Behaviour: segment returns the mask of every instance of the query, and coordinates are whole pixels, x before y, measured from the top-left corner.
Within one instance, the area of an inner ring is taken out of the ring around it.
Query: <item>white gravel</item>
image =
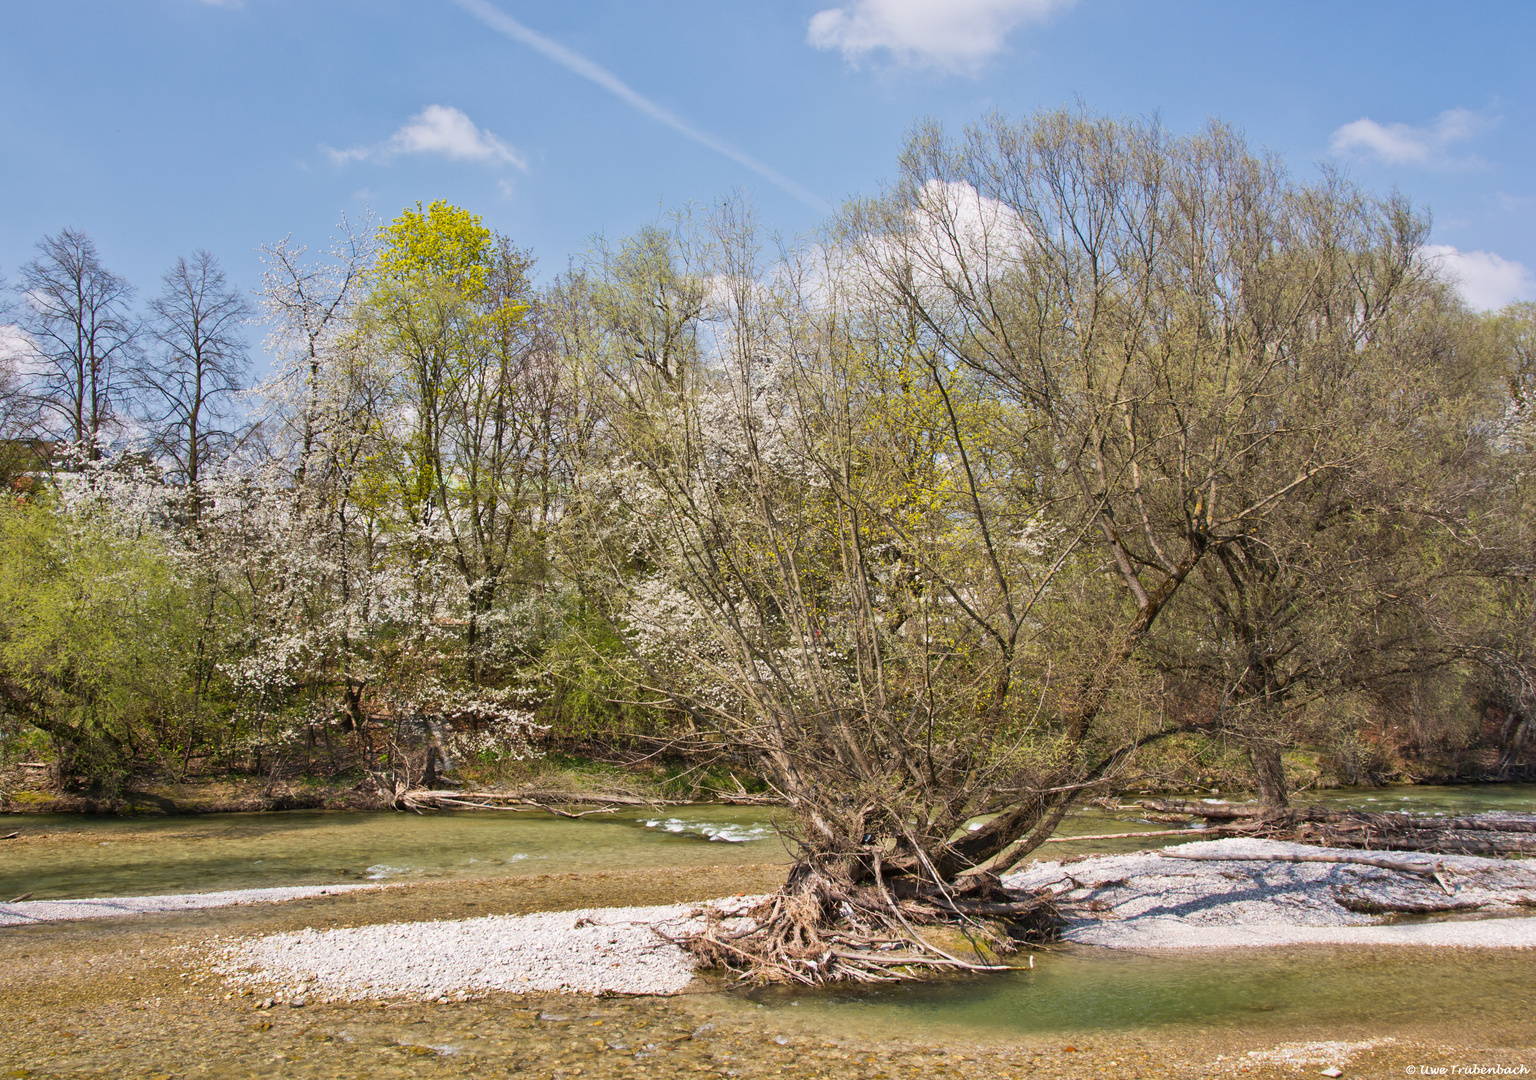
[[[1193,861],[1151,852],[1037,863],[1004,879],[1010,889],[1051,890],[1069,921],[1062,937],[1077,943],[1129,949],[1246,947],[1298,944],[1384,944],[1536,948],[1536,918],[1472,917],[1513,915],[1536,904],[1536,861],[1319,848],[1273,841],[1235,838],[1179,845],[1179,853],[1255,857],[1244,861]],[[1451,894],[1431,878],[1353,863],[1265,861],[1275,854],[1322,854],[1383,858],[1443,867]],[[1431,916],[1438,921],[1391,922],[1351,908],[1402,904],[1459,905],[1464,911]]]
[[[599,909],[303,931],[236,940],[220,946],[212,968],[236,983],[271,992],[274,1001],[343,1000],[395,997],[419,999],[461,998],[493,991],[560,991],[593,994],[673,994],[685,988],[694,976],[691,957],[670,940],[702,926],[703,906],[691,905]],[[727,914],[753,907],[761,897],[714,901]]]
[[[1536,918],[1508,917],[1536,905],[1536,861],[1353,851],[1249,839],[1230,839],[1180,845],[1177,853],[1237,856],[1229,861],[1197,861],[1151,852],[1036,863],[1004,880],[1010,889],[1050,891],[1069,920],[1063,937],[1077,943],[1129,949],[1214,948],[1303,944],[1380,944],[1536,947]],[[212,968],[233,982],[294,1005],[308,1000],[389,998],[448,999],[499,991],[562,991],[595,994],[671,994],[684,989],[694,976],[691,958],[672,941],[700,926],[706,907],[696,904],[574,911],[303,931],[234,939],[213,946]],[[0,905],[0,926],[209,908],[233,904],[282,901],[387,885],[335,885],[141,897],[38,901]],[[1440,865],[1450,891],[1428,877],[1354,863],[1276,862],[1265,857],[1280,854],[1327,854],[1386,858]],[[1356,909],[1374,905],[1457,905],[1466,909],[1431,921],[1391,922]],[[711,902],[732,920],[762,898],[746,897]]]
[[[198,893],[57,900],[46,900],[0,903],[0,927],[75,920],[187,911],[246,904],[286,901],[389,886],[365,884],[341,884],[337,885],[248,889]]]

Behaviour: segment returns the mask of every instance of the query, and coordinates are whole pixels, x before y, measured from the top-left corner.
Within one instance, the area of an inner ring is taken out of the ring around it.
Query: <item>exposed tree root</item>
[[[1048,899],[1007,894],[993,877],[958,891],[903,877],[886,882],[876,859],[872,879],[853,880],[844,866],[819,866],[810,860],[796,865],[784,887],[742,918],[712,914],[704,930],[680,942],[705,966],[736,972],[738,978],[758,982],[816,985],[839,981],[886,982],[917,978],[925,971],[1001,971],[1009,966],[963,959],[933,940],[939,930],[961,931],[978,957],[1012,954],[1018,941],[1053,937],[1061,921]]]

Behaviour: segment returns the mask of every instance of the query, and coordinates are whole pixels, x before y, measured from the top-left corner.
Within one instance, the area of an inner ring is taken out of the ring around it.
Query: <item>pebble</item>
[[[238,940],[217,948],[212,968],[237,983],[267,987],[288,995],[337,1000],[401,997],[447,1004],[450,998],[496,991],[556,991],[592,994],[670,994],[683,990],[694,978],[692,959],[673,940],[703,925],[700,905],[669,905],[363,926],[322,930],[311,929]],[[745,911],[759,902],[754,896],[715,902],[729,914]]]

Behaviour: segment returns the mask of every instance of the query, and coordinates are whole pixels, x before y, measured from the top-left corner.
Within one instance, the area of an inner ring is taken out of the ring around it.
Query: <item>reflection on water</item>
[[[647,828],[655,816],[629,813],[559,820],[542,814],[483,812],[411,814],[300,811],[149,819],[98,818],[64,815],[12,817],[24,840],[9,842],[0,859],[0,900],[31,891],[35,899],[167,893],[304,884],[461,878],[649,867],[772,862],[787,858],[762,807],[675,807],[670,828]],[[737,843],[705,843],[711,837],[734,839]]]
[[[993,978],[964,979],[853,993],[761,991],[751,996],[772,1009],[798,1002],[794,1017],[818,1029],[894,1036],[907,1029],[943,1027],[1001,1035],[1196,1024],[1244,1030],[1322,1025],[1332,1030],[1384,1024],[1411,1024],[1424,1017],[1475,1016],[1486,1025],[1527,1024],[1536,976],[1536,956],[1477,950],[1295,948],[1211,954],[1136,954],[1077,948],[1035,954],[1036,968]]]

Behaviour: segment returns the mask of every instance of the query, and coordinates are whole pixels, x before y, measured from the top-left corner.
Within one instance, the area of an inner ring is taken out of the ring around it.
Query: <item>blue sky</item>
[[[956,129],[996,107],[1015,116],[1076,101],[1108,114],[1157,115],[1178,133],[1219,115],[1308,177],[1330,160],[1373,191],[1398,188],[1434,212],[1433,241],[1462,272],[1468,297],[1481,307],[1536,297],[1536,4],[1287,0],[1283,3],[1126,0],[562,0],[0,0],[0,273],[11,279],[40,236],[71,224],[96,238],[105,263],[151,296],[166,265],[199,246],[215,251],[239,287],[259,285],[258,245],[286,236],[321,247],[337,217],[371,207],[386,218],[418,200],[451,199],[534,251],[545,278],[582,253],[595,232],[619,237],[688,201],[706,203],[737,188],[751,193],[765,222],[791,236],[812,228],[842,197],[879,190],[913,121],[929,115]]]

